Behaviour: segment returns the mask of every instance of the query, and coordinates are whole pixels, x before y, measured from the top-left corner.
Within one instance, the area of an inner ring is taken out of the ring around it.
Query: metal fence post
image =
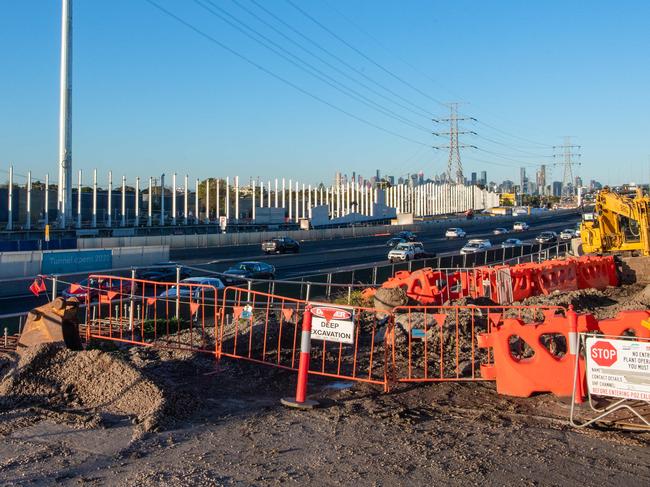
[[[372,284],[375,285],[377,284],[377,266],[375,266],[373,267],[372,280]]]
[[[52,300],[53,300],[57,297],[58,291],[58,280],[56,275],[52,276]]]
[[[180,278],[181,270],[180,266],[176,266],[176,300],[175,315],[177,320],[179,319],[180,311]]]
[[[247,302],[250,302],[251,298],[251,292],[252,284],[251,280],[248,280],[247,283]]]
[[[333,274],[329,273],[327,275],[327,289],[326,293],[327,299],[329,299],[331,295],[331,285],[332,275]]]
[[[311,283],[307,283],[306,292],[305,301],[309,301],[310,297],[310,295]]]

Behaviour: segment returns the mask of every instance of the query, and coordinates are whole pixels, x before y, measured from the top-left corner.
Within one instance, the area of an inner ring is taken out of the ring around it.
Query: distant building
[[[394,176],[387,176],[387,178],[386,178],[390,185],[393,186],[395,184],[395,180]]]
[[[575,178],[575,186],[578,187],[582,187],[583,185],[583,181],[581,177],[577,176]]]
[[[478,181],[477,178],[477,174],[476,172],[472,172],[471,175],[471,183],[472,185],[476,185]]]
[[[542,164],[540,168],[537,172],[536,177],[536,181],[539,195],[545,195],[546,191],[546,166]]]
[[[554,181],[552,184],[552,192],[553,196],[559,197],[562,196],[562,182],[558,181]]]
[[[528,194],[528,181],[526,175],[526,171],[524,167],[520,167],[520,192],[523,194]]]
[[[479,179],[480,184],[485,185],[487,185],[487,172],[485,171],[481,171],[480,176],[480,181]]]

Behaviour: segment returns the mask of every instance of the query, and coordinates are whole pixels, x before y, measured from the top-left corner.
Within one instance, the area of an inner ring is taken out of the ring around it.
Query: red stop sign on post
[[[601,366],[606,367],[610,366],[616,362],[617,358],[617,351],[615,347],[610,343],[605,341],[599,341],[594,343],[591,349],[590,354],[595,363]]]

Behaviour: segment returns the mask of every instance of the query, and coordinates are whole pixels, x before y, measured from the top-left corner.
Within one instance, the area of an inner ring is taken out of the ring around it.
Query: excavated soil
[[[498,395],[492,382],[449,382],[429,384],[397,384],[387,393],[379,386],[310,376],[309,393],[321,406],[311,411],[297,411],[280,406],[280,398],[294,394],[296,372],[229,358],[216,359],[213,354],[153,347],[137,347],[101,342],[77,353],[49,345],[36,348],[14,365],[0,370],[0,485],[275,485],[423,485],[427,484],[462,485],[477,483],[500,485],[650,485],[650,433],[622,431],[606,424],[582,430],[568,426],[569,403],[545,393],[531,398],[514,398]],[[367,314],[361,321],[360,348],[375,346],[375,355],[359,354],[353,370],[365,371],[382,356],[386,341],[394,339],[396,368],[422,362],[425,341],[432,374],[452,374],[470,378],[482,357],[471,354],[474,334],[487,328],[487,315],[476,310],[461,312],[457,331],[454,316],[438,321],[430,314],[416,313],[397,316],[394,338],[386,334],[381,318]],[[275,312],[264,328],[265,317],[254,315],[252,328],[247,320],[230,321],[223,331],[224,347],[255,358],[290,360],[295,338],[296,322]],[[582,291],[532,298],[526,305],[574,305],[579,313],[588,310],[603,318],[648,302],[649,290],[635,286],[597,291]],[[198,345],[207,350],[214,350],[214,330],[186,331],[156,342],[159,347]],[[339,349],[312,348],[312,361],[336,359]],[[578,408],[580,418],[591,416],[585,405]],[[487,301],[464,300],[465,304],[488,305]],[[456,369],[456,353],[461,360],[461,370]],[[413,368],[414,376],[424,371]]]

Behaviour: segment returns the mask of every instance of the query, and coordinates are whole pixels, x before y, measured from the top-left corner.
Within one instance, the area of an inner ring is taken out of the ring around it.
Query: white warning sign
[[[354,344],[354,332],[355,332],[353,308],[342,307],[319,304],[312,304],[312,323],[311,338],[315,339],[347,344]]]
[[[590,394],[646,401],[650,400],[650,342],[615,339],[608,339],[596,337],[587,337],[586,342],[587,381]]]

